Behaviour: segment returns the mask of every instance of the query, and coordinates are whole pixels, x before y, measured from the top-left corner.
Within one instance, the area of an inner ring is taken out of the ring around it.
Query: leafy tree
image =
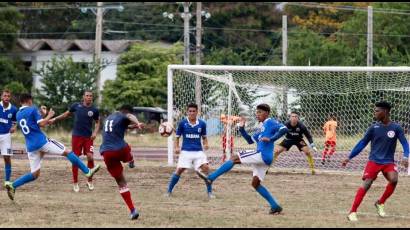
[[[93,90],[95,93],[96,87],[95,83],[98,71],[105,67],[106,64],[99,64],[95,62],[87,63],[75,63],[71,57],[66,58],[61,56],[59,57],[53,57],[50,62],[43,63],[42,67],[36,72],[41,78],[42,85],[41,90],[37,90],[37,97],[40,103],[50,106],[58,113],[64,112],[73,103],[81,100],[84,90]]]
[[[5,57],[0,57],[0,90],[8,84],[11,84],[12,82],[19,83],[19,87],[15,88],[15,89],[19,91],[13,91],[14,93],[29,92],[32,86],[32,77],[30,72],[25,70],[23,65],[22,65],[21,61],[17,60],[10,59]],[[20,88],[20,86],[24,86],[24,90]],[[15,83],[14,86],[16,86]]]
[[[137,106],[154,106],[165,107],[166,103],[167,92],[166,88],[167,82],[167,66],[170,64],[176,64],[181,63],[181,57],[183,50],[182,44],[177,43],[170,47],[161,47],[161,44],[155,43],[150,44],[136,44],[127,52],[121,55],[118,67],[117,78],[114,80],[106,80],[103,92],[103,104],[106,108],[111,110],[116,109],[119,103],[129,104]]]

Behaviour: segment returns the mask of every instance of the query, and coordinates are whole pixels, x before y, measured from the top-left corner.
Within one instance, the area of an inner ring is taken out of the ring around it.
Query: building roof
[[[41,50],[46,50],[63,52],[70,51],[79,51],[94,52],[95,46],[95,40],[88,40],[76,39],[72,40],[60,39],[17,39],[17,47],[25,51],[33,52]],[[135,43],[142,43],[145,41],[139,40],[102,40],[102,51],[108,51],[116,53],[120,53],[124,51],[128,48]]]

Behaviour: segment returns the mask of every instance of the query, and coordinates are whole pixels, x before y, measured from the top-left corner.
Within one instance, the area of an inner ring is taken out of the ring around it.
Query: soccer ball
[[[173,133],[174,129],[173,125],[171,123],[167,122],[162,122],[164,123],[161,123],[159,127],[159,131],[160,135],[164,137],[168,137]]]

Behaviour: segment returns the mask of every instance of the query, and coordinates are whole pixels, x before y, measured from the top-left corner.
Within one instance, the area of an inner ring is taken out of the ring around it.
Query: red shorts
[[[385,175],[389,172],[397,172],[397,167],[394,163],[384,164],[378,164],[372,161],[368,161],[368,162],[364,170],[363,176],[362,178],[363,180],[368,179],[373,179],[373,180],[377,178],[379,172],[381,172]]]
[[[72,136],[72,151],[78,156],[80,156],[82,154],[87,155],[87,153],[89,153],[93,154],[93,149],[94,151],[93,144],[93,140],[89,137],[76,136]]]
[[[115,178],[117,178],[121,176],[123,171],[122,162],[126,163],[132,161],[133,157],[131,153],[131,149],[129,145],[128,145],[123,148],[119,150],[115,151],[106,151],[102,152],[102,155],[104,159],[104,161],[110,174]]]

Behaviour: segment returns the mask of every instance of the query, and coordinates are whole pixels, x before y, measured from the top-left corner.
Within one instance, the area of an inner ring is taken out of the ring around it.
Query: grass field
[[[276,216],[268,215],[268,204],[250,187],[251,173],[247,168],[234,169],[214,183],[215,200],[207,200],[204,183],[192,172],[185,173],[174,189],[174,196],[170,198],[164,197],[169,178],[174,168],[166,167],[165,163],[145,162],[137,162],[137,167],[133,169],[124,168],[135,204],[142,213],[137,221],[128,221],[128,211],[123,202],[114,181],[107,172],[103,162],[97,161],[104,165],[101,171],[96,175],[95,190],[91,192],[86,189],[84,177],[80,177],[80,194],[72,192],[70,163],[60,158],[44,159],[42,166],[42,174],[38,180],[18,189],[15,198],[15,202],[10,201],[3,187],[0,196],[0,210],[2,211],[0,227],[410,227],[410,207],[408,203],[410,191],[410,177],[402,176],[396,191],[386,204],[387,217],[382,219],[377,216],[373,203],[384,192],[385,180],[381,177],[375,182],[359,209],[359,223],[350,223],[345,219],[358,187],[361,183],[360,175],[336,175],[320,173],[313,176],[308,174],[279,172],[274,169],[268,174],[264,183],[284,208],[283,214]],[[29,170],[28,160],[24,157],[13,161],[13,179]]]

